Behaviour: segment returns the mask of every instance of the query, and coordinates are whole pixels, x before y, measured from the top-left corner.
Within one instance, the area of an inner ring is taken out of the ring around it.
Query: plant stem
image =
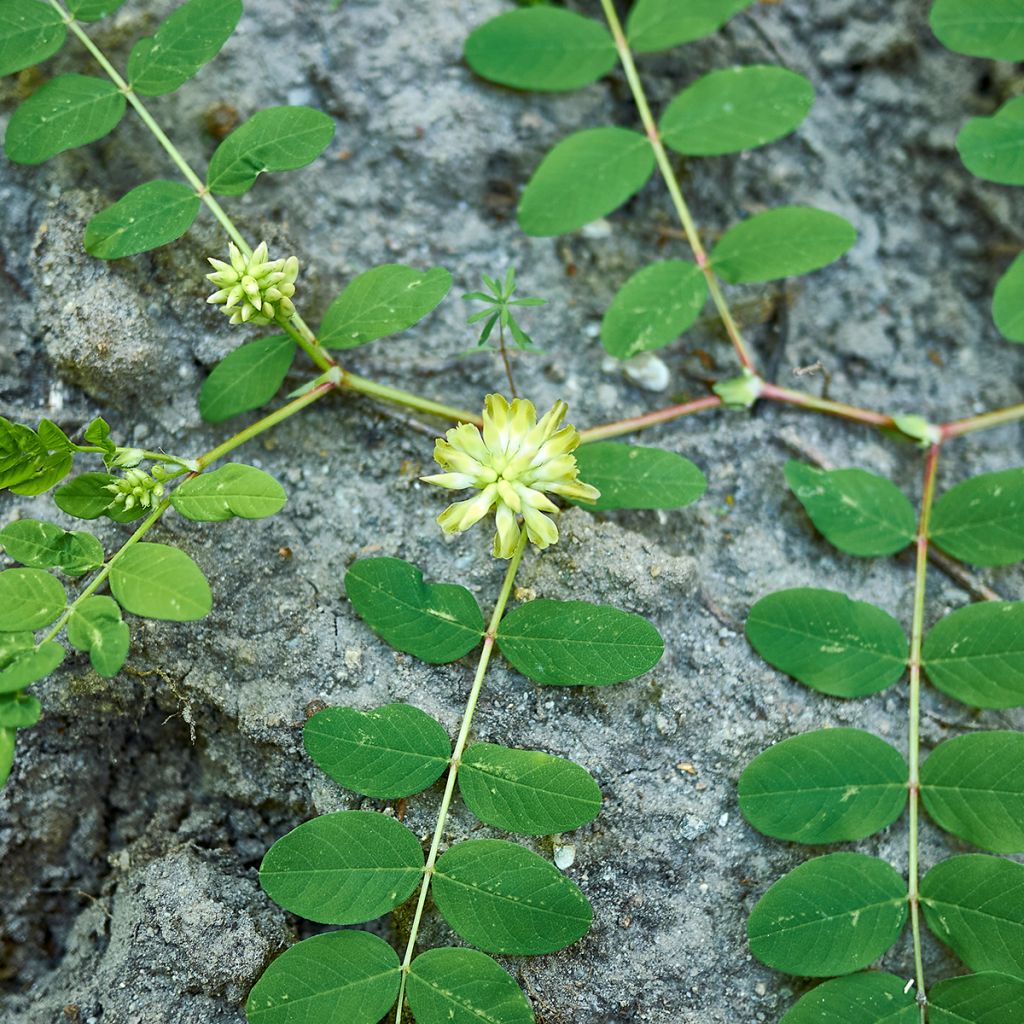
[[[705,410],[720,407],[723,403],[717,395],[711,395],[635,417],[580,430],[581,443],[589,443],[623,435]]]
[[[731,310],[725,298],[704,247],[661,138],[627,40],[612,0],[601,0],[601,4],[612,34],[637,109],[654,153],[656,161],[697,264],[705,277],[709,293],[738,358],[744,368],[753,369],[754,365]]]
[[[480,414],[471,412],[423,398],[409,392],[378,383],[350,372],[342,370],[339,375],[339,387],[436,416],[440,418],[456,422],[471,423],[482,428],[482,419]]]
[[[921,940],[918,849],[920,782],[920,726],[921,656],[924,627],[929,525],[935,493],[937,466],[941,444],[934,444],[929,449],[925,464],[923,489],[916,543],[915,583],[909,667],[909,689],[908,784],[909,806],[908,898],[913,940],[917,994],[922,1024],[926,1023],[927,1003]]]
[[[892,416],[851,405],[820,398],[801,392],[782,387],[764,381],[759,397],[834,416],[851,421],[883,429],[889,428],[896,429],[895,421]]]
[[[514,381],[509,357],[506,346],[504,326],[499,323],[499,349],[506,373],[510,388],[510,397],[514,398],[518,397]]]
[[[505,579],[484,637],[483,646],[474,679],[463,715],[462,722],[453,753],[435,828],[425,865],[416,908],[401,969],[402,973],[394,1024],[401,1022],[407,978],[414,954],[417,937],[455,786],[461,757],[465,749],[477,703],[494,646],[497,631],[511,593],[516,573],[522,559],[528,535],[524,528],[506,571]]]
[[[1024,403],[958,420],[942,425],[941,430],[943,440],[994,427],[1018,421],[1024,419]]]

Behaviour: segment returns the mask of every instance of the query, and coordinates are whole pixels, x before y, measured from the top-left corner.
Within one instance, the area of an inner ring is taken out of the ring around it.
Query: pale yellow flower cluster
[[[269,260],[267,242],[262,242],[247,258],[233,242],[229,246],[230,263],[212,258],[207,259],[216,272],[206,275],[219,289],[207,298],[208,303],[221,305],[232,324],[245,323],[264,325],[271,323],[279,316],[290,317],[296,312],[292,302],[299,265],[297,258],[293,256],[283,259]]]

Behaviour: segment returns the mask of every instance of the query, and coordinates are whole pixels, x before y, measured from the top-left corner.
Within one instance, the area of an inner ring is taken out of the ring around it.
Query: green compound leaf
[[[1000,857],[981,854],[971,854],[949,858],[934,866],[921,881],[920,894],[926,923],[934,935],[950,947],[967,966],[976,971],[999,971],[1024,980],[1024,866]]]
[[[686,4],[675,0],[639,0],[633,5],[627,24],[627,37],[632,48],[639,53],[659,51],[709,35],[719,30],[732,16],[750,6],[756,0],[687,0]]]
[[[139,40],[132,49],[127,66],[127,79],[136,92],[148,96],[159,95],[173,91],[190,78],[218,53],[232,33],[242,14],[242,0],[191,0],[175,10],[162,24],[153,37]]]
[[[31,648],[16,654],[0,672],[0,694],[14,693],[46,677],[62,663],[65,655],[64,647],[51,641],[42,644],[39,648]]]
[[[932,540],[948,554],[959,560],[982,566],[1008,565],[1024,559],[1024,467],[979,475],[962,482],[941,496],[934,506],[929,534]]]
[[[17,728],[25,728],[36,724],[41,716],[41,705],[38,699],[33,696],[23,693],[0,695],[0,729]]]
[[[605,314],[601,326],[601,341],[607,352],[619,359],[628,359],[642,352],[659,349],[674,341],[695,323],[707,299],[707,282],[699,267],[686,260],[668,260],[649,265],[630,277],[617,293]]]
[[[1024,60],[1024,11],[1017,0],[936,0],[931,10],[930,21],[933,32],[942,44],[953,51],[972,56],[1014,61]]]
[[[128,549],[111,564],[110,588],[117,601],[128,611],[139,616],[170,621],[192,621],[203,618],[212,607],[212,595],[206,579],[198,565],[183,551],[164,544],[141,542]]]
[[[529,1003],[512,977],[487,955],[474,950],[462,948],[438,948],[429,950],[414,959],[410,967],[407,985],[408,1001],[417,1024],[533,1024],[534,1016]]]
[[[956,610],[938,621],[926,635],[922,652],[924,668],[930,680],[939,690],[969,705],[984,708],[1004,708],[1024,705],[1024,602],[988,602]]]
[[[63,585],[49,573],[37,568],[15,568],[0,572],[0,632],[33,631],[47,626],[59,616],[67,604],[67,597]]]
[[[99,541],[87,532],[67,532],[54,524],[32,519],[25,519],[10,523],[0,531],[0,543],[12,559],[26,566],[44,569],[58,567],[69,575],[78,576],[102,565],[104,558],[103,548]]]
[[[559,8],[533,7],[512,11],[494,18],[474,30],[467,39],[464,51],[465,59],[474,72],[487,80],[515,88],[540,91],[566,91],[586,86],[609,72],[617,62],[617,53],[613,42],[605,27],[596,21]]]
[[[579,503],[582,508],[599,511],[617,509],[663,509],[684,507],[699,499],[706,492],[707,482],[701,470],[691,462],[678,454],[660,449],[609,441],[586,444],[577,450],[576,455],[581,480],[598,488],[601,493],[597,502]]]
[[[825,471],[791,460],[785,465],[785,477],[790,488],[801,503],[817,529],[839,550],[856,556],[869,557],[894,554],[912,542],[916,533],[916,517],[912,506],[902,491],[884,477],[856,468]]]
[[[201,387],[199,398],[200,413],[206,422],[219,423],[241,413],[260,407],[271,399],[280,388],[293,362],[296,348],[295,342],[286,335],[276,335],[243,344],[228,355],[215,366]]]
[[[929,990],[929,1024],[1010,1024],[1024,1018],[1024,983],[1021,979],[993,972],[985,972],[942,981]]]
[[[684,156],[706,156],[728,154],[756,148],[783,137],[793,131],[809,113],[815,98],[814,88],[806,78],[784,68],[770,65],[753,65],[710,72],[685,89],[674,99],[661,117],[659,128],[665,144]]]
[[[5,152],[12,162],[31,165],[40,163],[66,150],[92,142],[103,137],[116,127],[126,109],[126,99],[111,81],[71,73],[49,81],[19,106],[10,118],[5,137]]]
[[[126,257],[153,249],[175,240],[187,232],[199,211],[201,201],[191,188],[176,182],[157,180],[136,187],[111,206],[92,217],[86,228],[84,242],[87,251],[95,257],[108,260]]]
[[[346,707],[327,708],[313,715],[306,723],[303,733],[305,748],[316,763],[339,784],[362,795],[384,799],[396,799],[419,793],[435,782],[447,768],[452,750],[447,731],[434,719],[414,706],[395,703],[366,712]]]
[[[957,137],[956,144],[963,163],[972,174],[984,180],[1001,184],[1024,185],[1024,96],[1009,101],[992,116],[973,118],[964,125]]]
[[[649,140],[639,133],[618,127],[603,127],[578,132],[561,141],[545,157],[524,189],[518,210],[519,225],[528,236],[552,236],[572,232],[614,211],[640,190],[654,171],[655,159]]]
[[[780,1024],[879,1024],[919,1024],[920,1014],[914,994],[906,989],[905,980],[884,972],[871,972],[836,978],[819,985],[800,999],[781,1020]]]
[[[34,65],[46,59],[58,51],[66,39],[67,29],[59,13],[49,5],[35,0],[0,0],[0,77]]]
[[[251,991],[245,1007],[248,1024],[310,1024],[313,1020],[341,1024],[377,1024],[394,1003],[398,993],[401,974],[398,956],[391,946],[375,935],[361,931],[336,931],[306,939],[293,946],[271,963]]]
[[[906,881],[886,862],[863,854],[839,853],[818,857],[801,865],[772,885],[756,904],[747,924],[751,952],[764,964],[797,976],[819,977],[848,974],[866,967],[893,945],[908,915]]]
[[[284,489],[272,476],[254,467],[235,463],[228,463],[212,472],[202,474],[184,482],[172,492],[171,503],[182,516],[195,521],[214,522],[225,521],[235,517],[247,519],[259,519],[275,515],[284,505],[287,499]]]
[[[334,121],[321,111],[303,106],[277,106],[260,111],[225,138],[213,154],[208,168],[207,183],[211,191],[223,195],[237,195],[248,191],[261,173],[291,170],[308,165],[327,147],[334,135]]]
[[[66,5],[71,12],[78,20],[87,21],[96,21],[115,11],[124,4],[125,0],[68,0]]]
[[[450,273],[443,268],[437,267],[422,271],[400,264],[387,264],[369,269],[354,279],[331,304],[324,316],[319,335],[320,342],[327,348],[350,349],[407,329],[431,313],[449,292],[452,281]]]
[[[571,761],[538,751],[513,749],[489,743],[475,743],[463,755],[458,777],[460,792],[468,807],[481,821],[513,833],[540,836],[572,830],[594,819],[600,811],[602,798],[598,785],[585,769]]]
[[[304,823],[275,842],[264,856],[260,869],[260,883],[271,899],[287,910],[319,923],[352,924],[373,920],[404,902],[417,886],[423,874],[424,855],[417,837],[397,820],[374,811],[346,811],[322,815]]]
[[[856,241],[857,233],[848,221],[838,215],[814,208],[791,206],[766,211],[752,216],[730,228],[715,245],[711,255],[712,267],[725,281],[734,284],[772,281],[804,274],[824,267],[840,258]]]
[[[611,685],[637,676],[656,666],[664,651],[664,643],[658,631],[643,617],[608,606],[584,602],[537,599],[516,608],[501,621],[496,639],[502,654],[515,668],[534,681],[548,685]]]
[[[363,559],[353,563],[345,575],[345,590],[355,610],[374,631],[394,648],[434,664],[451,662],[463,656],[479,644],[484,631],[483,615],[476,600],[468,590],[455,584],[426,584],[418,567],[403,560],[387,557]]]
[[[115,507],[109,508],[113,495],[105,488],[119,479],[111,474],[93,472],[81,474],[55,492],[54,499],[56,505],[63,511],[76,518],[91,520],[98,518],[102,515],[116,522],[124,523],[133,521],[145,515],[147,510],[139,505],[128,511]]]
[[[817,731],[787,739],[763,752],[750,763],[740,777],[738,793],[741,812],[753,827],[767,836],[796,842],[818,844],[857,840],[871,835],[896,821],[907,802],[907,766],[901,754],[880,738],[856,729],[838,728]]]
[[[973,844],[998,853],[1024,853],[1024,733],[1013,731],[994,731],[965,735],[941,743],[928,757],[921,768],[921,793],[926,810],[940,827]]]
[[[94,596],[86,599],[72,612],[67,629],[69,642],[78,650],[88,653],[94,670],[103,678],[111,678],[117,674],[127,657],[130,640],[128,627],[122,620],[120,608],[112,598],[105,596]]]
[[[575,942],[589,930],[593,911],[581,890],[544,858],[511,842],[499,840],[469,840],[457,844],[437,860],[431,889],[438,909],[459,936],[487,952],[520,955],[554,952]]]
[[[884,611],[869,603],[852,600],[842,593],[823,589],[797,588],[770,593],[751,608],[746,625],[747,637],[757,652],[773,666],[819,692],[842,697],[857,697],[879,692],[898,680],[906,667],[909,651],[907,639],[900,624]]]
[[[1008,340],[1019,343],[1024,342],[1024,253],[1020,253],[997,284],[995,289],[992,306],[993,319],[998,330]]]

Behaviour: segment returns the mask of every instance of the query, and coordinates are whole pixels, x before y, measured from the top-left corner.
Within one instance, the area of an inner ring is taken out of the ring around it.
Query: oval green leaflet
[[[627,24],[627,37],[632,48],[640,53],[659,51],[712,34],[717,31],[733,16],[753,4],[757,0],[687,0],[686,4],[675,0],[638,0],[633,4]]]
[[[1020,253],[996,285],[992,306],[993,319],[1000,333],[1008,340],[1019,343],[1024,342],[1024,253]]]
[[[982,566],[1009,565],[1024,559],[1024,467],[974,476],[956,485],[940,497],[933,508],[929,536],[936,545],[956,559]]]
[[[905,980],[884,972],[867,972],[833,979],[817,986],[799,1000],[783,1017],[780,1024],[906,1024],[920,1024],[920,1013],[914,993],[907,989]]]
[[[60,13],[48,4],[34,0],[0,0],[0,76],[7,75],[39,63],[56,53],[62,47],[67,35],[67,30]]]
[[[41,568],[14,568],[0,572],[0,632],[34,631],[50,624],[63,612],[67,603],[67,595],[61,582]]]
[[[1018,61],[1024,59],[1024,12],[1016,0],[936,0],[931,9],[930,18],[931,27],[936,36],[947,48],[967,55],[1001,60]]]
[[[1007,185],[1024,185],[1024,97],[1018,97],[1009,101],[990,117],[978,117],[967,122],[958,135],[956,145],[964,165],[976,176],[984,180]]]
[[[270,401],[281,387],[294,360],[296,344],[288,335],[275,335],[242,344],[218,363],[203,383],[199,397],[199,408],[204,421],[211,423],[219,423],[241,413],[257,408]]]
[[[92,666],[99,675],[105,678],[112,678],[120,669],[128,653],[130,640],[128,627],[122,620],[120,608],[112,598],[103,595],[89,597],[74,609],[69,619],[67,628],[68,640],[74,648],[89,654]]]
[[[699,499],[706,491],[707,481],[702,471],[693,463],[675,452],[612,441],[587,443],[576,450],[580,479],[596,487],[601,493],[596,502],[578,503],[582,508],[597,511],[613,509],[664,509],[684,507]]]
[[[181,183],[159,180],[137,186],[115,203],[94,216],[87,225],[83,243],[90,254],[101,259],[118,259],[153,249],[175,240],[186,233],[198,213],[201,201],[194,191]]]
[[[196,563],[184,551],[164,544],[141,542],[125,550],[111,562],[110,588],[114,596],[124,609],[134,614],[150,618],[173,621],[192,621],[205,617],[212,605],[212,595],[205,577]]]
[[[204,473],[187,480],[171,493],[171,504],[184,517],[194,521],[217,522],[233,518],[258,519],[273,516],[284,506],[286,499],[284,488],[270,475],[254,467],[235,463],[227,463],[212,472]]]

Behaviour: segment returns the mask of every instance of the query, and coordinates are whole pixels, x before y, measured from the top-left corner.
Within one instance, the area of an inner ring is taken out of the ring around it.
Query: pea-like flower
[[[129,468],[122,478],[106,486],[105,489],[113,494],[113,498],[108,507],[125,511],[129,511],[137,506],[144,509],[155,507],[165,492],[164,484],[141,469]]]
[[[445,533],[464,532],[495,508],[496,524],[493,552],[497,558],[511,558],[520,539],[520,515],[529,540],[541,550],[559,539],[556,524],[545,514],[559,511],[544,492],[584,501],[595,501],[600,495],[597,489],[578,480],[578,468],[574,452],[581,440],[573,425],[561,425],[569,407],[560,400],[538,421],[534,404],[524,399],[513,399],[510,404],[502,395],[486,396],[482,432],[473,424],[461,424],[446,432],[446,439],[437,439],[433,458],[446,472],[420,479],[453,490],[474,487],[481,493],[448,506],[437,518]]]
[[[218,286],[218,290],[207,299],[209,303],[221,305],[225,314],[229,315],[231,324],[246,323],[264,325],[275,321],[278,316],[291,317],[296,310],[292,302],[299,265],[297,258],[293,256],[283,259],[269,260],[267,242],[262,242],[249,257],[244,256],[234,243],[229,244],[230,263],[212,258],[207,259],[216,272],[207,275],[208,279]]]

